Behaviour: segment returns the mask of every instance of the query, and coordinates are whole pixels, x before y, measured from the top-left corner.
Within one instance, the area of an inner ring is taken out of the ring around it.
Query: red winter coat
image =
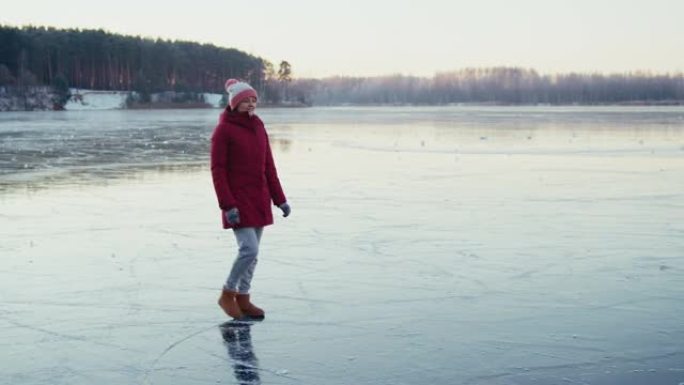
[[[255,115],[250,116],[246,113],[239,113],[226,109],[221,115],[211,139],[211,169],[214,186],[222,216],[223,228],[260,227],[273,224],[271,201],[278,206],[287,201],[278,178],[267,134],[263,122]],[[241,223],[230,226],[222,212],[237,206]]]

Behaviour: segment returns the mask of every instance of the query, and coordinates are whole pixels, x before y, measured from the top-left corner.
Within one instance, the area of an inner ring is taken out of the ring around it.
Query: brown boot
[[[241,311],[246,315],[252,318],[264,318],[265,314],[263,310],[250,302],[250,294],[238,294],[236,297],[236,301]]]
[[[222,308],[227,315],[235,319],[242,319],[243,315],[237,302],[236,299],[237,292],[233,291],[230,291],[223,289],[217,304]]]

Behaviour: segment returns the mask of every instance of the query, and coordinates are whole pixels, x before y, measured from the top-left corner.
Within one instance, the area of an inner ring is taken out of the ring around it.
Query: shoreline
[[[0,86],[0,112],[34,111],[135,110],[203,109],[222,109],[221,103],[225,96],[221,94],[201,93],[191,95],[162,93],[152,94],[152,101],[143,103],[138,100],[128,91],[110,91],[71,89],[69,99],[64,106],[55,102],[55,93],[48,87],[39,87],[33,88],[24,93],[10,92]],[[669,107],[684,106],[684,100],[669,99],[665,100],[639,100],[619,102],[567,103],[518,103],[491,101],[485,102],[418,103],[350,103],[316,104],[299,102],[259,103],[260,108],[276,108],[280,109],[318,107],[454,107]],[[177,96],[182,96],[181,100],[173,100]]]
[[[204,109],[222,109],[221,102],[223,98],[222,94],[201,93],[202,99],[193,98],[175,102],[172,97],[164,93],[152,94],[152,101],[145,103],[139,101],[131,100],[131,94],[127,91],[110,91],[71,89],[71,97],[64,106],[59,105],[54,102],[55,94],[47,87],[36,87],[23,94],[8,92],[0,87],[0,112],[39,111],[71,111],[134,110]],[[619,102],[573,103],[516,103],[492,101],[488,102],[458,102],[433,104],[423,103],[350,103],[316,104],[297,102],[269,103],[263,102],[258,104],[260,108],[282,109],[316,107],[368,107],[372,108],[383,107],[397,107],[401,108],[424,107],[535,107],[671,107],[684,106],[684,100],[668,99],[666,100],[639,100]]]
[[[666,103],[610,103],[600,104],[596,103],[590,104],[515,104],[493,103],[466,103],[444,104],[340,104],[318,105],[282,105],[260,104],[258,108],[279,109],[334,108],[361,108],[365,107],[372,108],[410,108],[433,107],[437,108],[442,107],[446,108],[461,107],[535,107],[542,108],[549,107],[553,108],[560,107],[583,107],[587,108],[596,107],[680,107],[684,106],[684,101],[680,102]],[[204,103],[191,104],[181,103],[160,103],[162,104],[139,105],[117,108],[68,109],[70,108],[54,109],[6,109],[0,110],[0,113],[5,112],[72,112],[77,111],[148,110],[163,110],[186,109],[199,110],[203,109],[210,110],[220,110],[225,107],[217,107]]]

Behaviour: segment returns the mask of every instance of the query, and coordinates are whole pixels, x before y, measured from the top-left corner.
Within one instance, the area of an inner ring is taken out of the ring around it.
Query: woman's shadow
[[[251,327],[254,323],[250,321],[238,321],[234,320],[223,323],[219,327],[230,358],[233,362],[233,369],[235,377],[239,385],[257,385],[261,384],[259,373],[258,360],[254,352],[251,339]]]

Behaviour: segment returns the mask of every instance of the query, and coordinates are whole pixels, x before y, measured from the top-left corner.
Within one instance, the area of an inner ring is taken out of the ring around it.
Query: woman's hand
[[[278,207],[281,209],[283,213],[283,217],[287,217],[290,215],[291,211],[291,209],[288,203],[286,202],[282,204]]]
[[[224,211],[224,215],[227,222],[231,225],[235,225],[240,223],[239,211],[237,207],[235,207],[228,210]]]

